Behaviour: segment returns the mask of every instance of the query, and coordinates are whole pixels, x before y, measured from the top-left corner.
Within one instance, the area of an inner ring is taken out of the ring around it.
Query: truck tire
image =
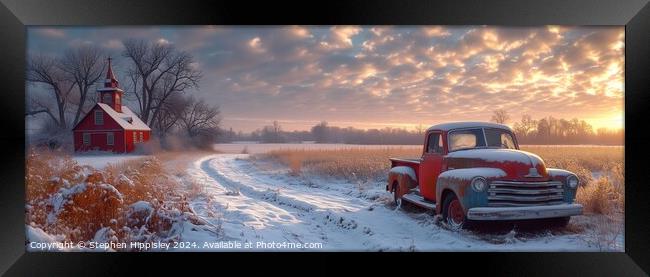
[[[448,193],[443,202],[442,219],[452,230],[456,231],[470,227],[471,222],[467,219],[460,202],[456,195],[452,193]]]

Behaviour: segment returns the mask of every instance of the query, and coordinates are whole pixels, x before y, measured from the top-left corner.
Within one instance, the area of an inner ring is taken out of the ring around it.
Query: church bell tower
[[[116,78],[113,72],[112,67],[112,58],[108,57],[108,68],[103,88],[98,89],[99,95],[99,103],[103,103],[109,106],[119,113],[123,112],[122,111],[122,105],[121,101],[123,90],[119,88],[119,83]]]

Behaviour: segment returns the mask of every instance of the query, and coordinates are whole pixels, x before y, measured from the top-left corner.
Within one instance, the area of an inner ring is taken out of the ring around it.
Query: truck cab
[[[532,153],[520,150],[516,137],[507,125],[483,122],[456,122],[430,126],[425,134],[421,158],[416,159],[391,158],[391,168],[386,189],[392,193],[398,207],[405,201],[437,212],[449,226],[455,229],[462,228],[481,221],[508,220],[552,219],[559,225],[567,225],[571,216],[582,214],[582,205],[574,203],[579,181],[576,174],[562,169],[547,168],[540,157]]]

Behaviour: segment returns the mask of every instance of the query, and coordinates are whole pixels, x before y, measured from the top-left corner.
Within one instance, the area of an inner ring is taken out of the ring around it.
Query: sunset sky
[[[85,44],[94,44],[105,48],[113,57],[119,81],[127,62],[121,55],[124,38],[139,38],[173,45],[192,54],[203,74],[199,90],[191,92],[221,107],[223,127],[248,132],[278,120],[285,130],[306,130],[324,119],[334,126],[365,128],[399,127],[412,128],[420,124],[426,126],[443,122],[463,120],[489,120],[494,109],[506,109],[511,115],[510,125],[528,113],[534,118],[550,116],[568,119],[575,118],[584,119],[596,128],[623,128],[624,72],[624,27],[582,27],[548,26],[543,27],[425,26],[392,27],[386,26],[229,27],[213,26],[179,27],[28,27],[28,54],[61,55],[65,49]]]

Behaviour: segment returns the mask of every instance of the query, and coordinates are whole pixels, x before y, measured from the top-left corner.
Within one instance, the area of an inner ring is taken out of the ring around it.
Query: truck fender
[[[388,191],[393,192],[394,190],[393,184],[397,183],[400,189],[399,191],[403,194],[416,187],[417,187],[417,180],[415,172],[412,168],[405,166],[398,166],[392,168],[389,172],[387,188]]]
[[[506,174],[503,170],[496,168],[465,168],[463,169],[456,169],[445,171],[438,176],[436,184],[436,198],[440,204],[443,200],[442,197],[446,197],[446,193],[450,192],[455,194],[459,199],[464,210],[467,210],[466,204],[470,204],[470,206],[474,206],[476,197],[475,193],[471,190],[470,185],[473,178],[478,177],[482,177],[489,181],[501,177],[506,176]],[[436,212],[439,213],[442,211],[442,205],[437,205]],[[466,200],[465,197],[467,193],[471,194]]]
[[[574,188],[565,187],[564,194],[564,201],[570,203],[574,203],[578,188],[584,181],[576,174],[570,171],[554,168],[547,168],[547,173],[550,179],[552,180],[561,182],[562,184],[566,184],[568,177],[572,175],[578,177],[579,186]]]
[[[441,215],[442,211],[442,204],[444,200],[442,197],[446,197],[448,193],[452,193],[456,195],[461,201],[462,206],[462,198],[464,194],[465,188],[469,185],[470,181],[462,179],[449,176],[439,176],[436,183],[436,199],[439,204],[436,207],[436,213]]]
[[[567,177],[571,175],[575,175],[577,176],[578,175],[574,173],[566,170],[554,168],[547,168],[547,173],[551,179],[560,181],[564,181]]]

